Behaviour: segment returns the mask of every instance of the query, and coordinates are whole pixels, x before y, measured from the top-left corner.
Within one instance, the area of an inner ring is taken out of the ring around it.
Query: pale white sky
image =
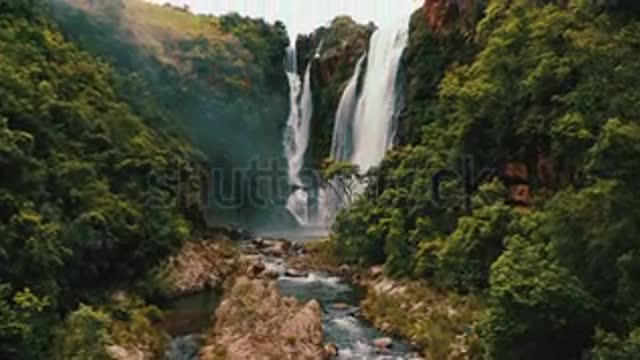
[[[294,39],[296,34],[303,33],[310,33],[316,28],[325,24],[338,15],[349,15],[359,22],[364,23],[374,21],[378,26],[383,26],[400,18],[407,17],[418,7],[422,4],[423,0],[146,0],[158,3],[164,3],[168,2],[178,5],[188,4],[194,12],[220,15],[234,11],[246,16],[263,18],[270,22],[280,20],[285,23],[290,34]]]

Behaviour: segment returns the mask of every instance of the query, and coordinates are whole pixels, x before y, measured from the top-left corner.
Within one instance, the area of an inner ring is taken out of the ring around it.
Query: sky
[[[411,12],[422,4],[423,0],[146,0],[158,3],[164,3],[169,2],[175,5],[188,5],[194,12],[219,15],[231,12],[237,12],[242,15],[263,18],[270,22],[281,21],[286,25],[290,35],[294,36],[301,33],[309,33],[318,27],[326,24],[332,19],[339,15],[349,15],[358,22],[365,23],[372,21],[381,27],[389,23],[409,16]]]

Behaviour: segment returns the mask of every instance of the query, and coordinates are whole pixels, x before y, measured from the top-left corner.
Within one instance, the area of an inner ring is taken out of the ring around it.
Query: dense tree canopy
[[[542,1],[519,0],[479,2],[426,1],[427,17],[417,12],[412,21],[410,43],[406,53],[407,107],[401,119],[400,136],[404,146],[390,152],[381,166],[373,188],[339,216],[334,229],[338,249],[345,248],[346,259],[386,264],[389,273],[430,279],[437,287],[486,295],[489,300],[488,312],[478,330],[485,342],[486,357],[497,359],[575,359],[591,351],[595,358],[632,359],[638,327],[637,291],[640,287],[637,196],[639,149],[640,75],[638,38],[640,19],[636,2]],[[459,21],[455,18],[471,10],[475,16]],[[495,178],[481,176],[486,169],[493,169]]]
[[[172,50],[157,56],[142,44],[124,40],[118,26],[125,3],[70,1],[78,10],[55,3],[58,25],[53,21],[51,4],[40,1],[1,0],[0,9],[0,201],[0,359],[95,358],[107,356],[99,345],[108,336],[129,331],[126,324],[111,319],[112,314],[82,307],[66,321],[66,337],[58,340],[57,354],[50,353],[54,330],[63,315],[75,309],[79,303],[100,303],[104,293],[116,286],[131,283],[173,252],[203,227],[202,203],[198,201],[202,188],[200,164],[206,159],[225,158],[227,151],[236,156],[226,160],[236,165],[258,153],[279,154],[279,140],[286,104],[280,102],[279,92],[286,100],[286,85],[280,68],[287,40],[283,26],[274,26],[232,15],[220,20],[212,17],[203,20],[218,28],[217,37],[181,38]],[[147,316],[131,310],[133,326],[155,334]],[[178,11],[146,4],[155,16]],[[197,16],[183,12],[180,21],[201,23]],[[166,62],[177,60],[184,68]],[[211,147],[200,146],[212,138]],[[83,7],[88,4],[97,5],[96,9]]]
[[[259,186],[248,172],[253,161],[259,161],[262,168],[283,159],[282,140],[288,112],[288,88],[283,61],[289,40],[282,23],[270,24],[261,19],[252,19],[233,14],[217,17],[206,15],[197,15],[169,5],[159,6],[140,0],[133,0],[117,3],[110,1],[67,0],[53,3],[55,18],[63,33],[92,54],[105,60],[116,68],[116,92],[139,114],[155,128],[161,128],[168,132],[183,132],[204,156],[212,173],[222,174],[216,183],[223,183],[225,197],[235,197],[231,212],[220,213],[221,206],[211,206],[213,222],[223,217],[236,222],[259,219],[265,213],[258,213],[255,206],[243,200],[242,196]],[[235,171],[244,173],[242,181],[234,182]],[[277,206],[287,199],[273,199]]]

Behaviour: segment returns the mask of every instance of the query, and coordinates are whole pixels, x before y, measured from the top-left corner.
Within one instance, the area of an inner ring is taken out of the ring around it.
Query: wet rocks
[[[379,350],[388,350],[392,348],[393,346],[393,341],[392,339],[387,337],[382,337],[384,338],[378,338],[373,341],[373,345]]]
[[[330,360],[328,359],[333,359],[337,357],[339,353],[339,349],[335,343],[330,342],[324,345],[324,349],[325,359]]]
[[[268,256],[281,257],[286,256],[291,248],[292,248],[291,243],[283,239],[275,239],[258,237],[253,239],[251,245],[258,249],[260,253]]]
[[[308,276],[308,273],[301,271],[300,271],[293,269],[286,269],[285,274],[286,276],[290,277],[299,278]]]

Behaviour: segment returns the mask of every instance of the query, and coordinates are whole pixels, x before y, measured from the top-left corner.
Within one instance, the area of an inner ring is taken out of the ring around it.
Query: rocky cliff
[[[296,42],[298,54],[299,71],[303,72],[309,62],[312,61],[311,74],[312,78],[313,106],[313,115],[310,134],[310,143],[308,153],[311,165],[318,166],[324,158],[329,156],[335,114],[344,88],[353,74],[357,61],[368,49],[369,39],[376,26],[372,24],[365,25],[357,24],[351,17],[342,16],[334,19],[328,27],[321,27],[311,34],[299,36]]]

